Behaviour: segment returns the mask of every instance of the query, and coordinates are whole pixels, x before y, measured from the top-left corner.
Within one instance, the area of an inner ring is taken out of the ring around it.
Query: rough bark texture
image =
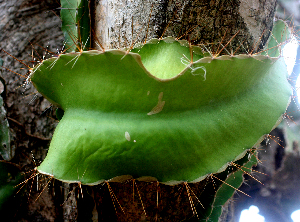
[[[275,1],[262,0],[198,1],[155,1],[151,0],[137,1],[104,1],[94,1],[95,28],[96,36],[105,48],[118,48],[131,46],[135,41],[144,41],[151,38],[171,35],[183,39],[188,39],[195,44],[205,44],[207,51],[216,52],[220,41],[224,46],[234,34],[238,33],[236,37],[227,48],[234,52],[237,48],[243,53],[250,52],[253,48],[262,47],[270,33],[273,20]],[[155,221],[157,210],[156,206],[157,190],[156,183],[152,183],[145,189],[145,184],[138,182],[134,190],[132,184],[111,184],[111,191],[107,184],[101,185],[97,189],[83,188],[83,201],[80,189],[69,193],[78,185],[71,186],[55,181],[50,181],[49,186],[44,186],[50,179],[39,178],[39,183],[28,181],[22,200],[16,207],[16,213],[11,220],[18,221],[75,221],[85,217],[82,211],[77,212],[75,197],[78,202],[78,207],[87,206],[95,211],[88,212],[101,221],[111,221],[131,219],[136,222],[146,219],[140,199],[144,200],[146,211]],[[20,61],[32,66],[32,61],[35,56],[37,60],[42,59],[47,49],[54,53],[63,46],[63,35],[60,29],[60,18],[54,13],[59,14],[59,3],[54,0],[41,1],[35,0],[0,0],[0,47],[11,55],[1,52],[0,56],[4,61],[4,66],[23,75],[27,73],[26,68]],[[7,70],[0,75],[6,80],[7,88],[6,107],[12,135],[12,147],[16,156],[10,161],[16,163],[28,178],[32,173],[34,168],[45,157],[51,136],[56,125],[56,121],[49,103],[39,95],[33,96],[35,91],[31,85],[24,87],[25,78]],[[178,213],[185,218],[193,216],[188,196],[181,194],[185,187],[176,187],[171,191],[160,185],[159,192],[160,203],[159,208],[163,213],[156,220],[165,221],[168,215],[171,221],[179,221]],[[126,218],[117,203],[112,201],[112,189],[118,198],[122,196],[130,200],[131,206],[125,206],[121,203],[126,209]],[[212,189],[216,182],[205,183],[206,189]],[[92,202],[89,198],[100,200],[95,206],[86,205]],[[177,202],[186,202],[184,208],[178,209]],[[153,202],[152,207],[148,205],[146,199]],[[209,46],[208,43],[216,43],[215,48]],[[196,192],[201,185],[191,188]],[[40,197],[35,200],[45,187]],[[16,57],[19,61],[15,60],[12,56]],[[201,197],[201,192],[196,194]],[[200,207],[198,213],[202,213]]]
[[[28,177],[34,172],[34,169],[45,156],[56,122],[53,118],[51,104],[45,99],[41,95],[37,94],[33,86],[24,84],[28,69],[24,64],[32,67],[36,60],[41,60],[46,53],[46,49],[55,53],[57,49],[61,49],[63,42],[62,32],[60,30],[60,18],[54,13],[59,13],[58,9],[60,5],[54,0],[41,1],[35,0],[7,0],[5,1],[0,1],[0,48],[12,55],[10,56],[2,51],[0,56],[4,61],[4,66],[12,71],[4,69],[1,75],[5,79],[7,86],[6,104],[7,114],[11,131],[11,146],[15,155],[11,161],[19,166],[22,172]],[[53,191],[45,192],[35,201],[44,184],[44,179],[41,179],[39,184],[30,182],[24,187],[27,187],[23,194],[22,201],[16,205],[16,213],[11,220],[18,221],[49,221],[55,219],[55,209]],[[22,76],[14,73],[14,71],[22,75]]]
[[[209,1],[203,0],[194,1],[178,0],[145,0],[133,1],[120,0],[112,1],[96,0],[94,3],[94,10],[95,21],[94,28],[97,38],[102,44],[104,48],[120,48],[132,46],[133,42],[142,42],[150,39],[154,37],[157,38],[171,36],[181,39],[188,39],[194,44],[199,44],[208,47],[212,53],[216,53],[219,43],[226,44],[236,34],[227,48],[230,53],[246,53],[255,52],[263,47],[269,36],[272,28],[275,9],[276,1],[262,0],[231,0],[227,1],[221,0],[213,0]],[[215,47],[209,48],[212,43]]]

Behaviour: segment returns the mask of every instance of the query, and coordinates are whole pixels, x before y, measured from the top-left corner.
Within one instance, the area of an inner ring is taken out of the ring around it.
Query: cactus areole
[[[285,111],[291,94],[291,88],[287,80],[287,71],[282,59],[259,55],[245,55],[210,57],[205,57],[197,47],[190,48],[187,42],[167,38],[162,40],[155,39],[128,52],[120,50],[108,50],[104,52],[96,50],[65,54],[45,60],[33,69],[30,78],[37,90],[55,105],[64,110],[64,114],[57,127],[53,136],[47,156],[38,168],[39,172],[50,175],[59,180],[70,182],[80,182],[84,184],[97,184],[109,179],[129,174],[135,178],[147,176],[154,177],[160,182],[173,183],[184,181],[195,182],[202,180],[206,175],[224,170],[229,163],[242,157],[248,149],[256,145],[264,135],[269,133],[278,122]]]

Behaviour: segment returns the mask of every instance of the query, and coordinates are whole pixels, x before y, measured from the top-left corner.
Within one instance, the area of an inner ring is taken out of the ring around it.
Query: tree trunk
[[[44,56],[48,57],[46,49],[55,53],[62,48],[64,38],[60,29],[59,6],[56,0],[37,1],[39,0],[5,0],[0,2],[0,48],[6,51],[1,51],[0,57],[4,60],[3,66],[11,70],[3,68],[1,75],[5,80],[7,85],[6,100],[7,117],[9,122],[11,134],[11,148],[14,155],[11,162],[18,165],[27,178],[34,173],[34,168],[45,158],[51,137],[57,123],[53,116],[53,110],[50,103],[39,94],[36,91],[32,85],[24,85],[28,69],[24,64],[32,67],[36,60],[41,60]],[[20,193],[23,192],[21,202],[17,202],[15,208],[16,212],[11,220],[16,221],[53,221],[56,216],[55,198],[51,189],[42,193],[41,197],[36,201],[39,194],[44,187],[45,180],[39,177],[39,184],[35,178],[33,184],[30,180]],[[56,209],[60,208],[61,200]],[[14,73],[14,71],[22,75],[22,76]],[[17,188],[21,189],[21,185]]]
[[[93,28],[96,33],[96,38],[100,41],[104,48],[119,48],[128,47],[137,42],[143,42],[153,38],[157,38],[171,36],[181,39],[186,39],[192,42],[192,44],[202,44],[206,46],[213,43],[217,47],[211,49],[212,53],[218,47],[220,42],[224,45],[230,41],[230,45],[227,48],[230,53],[246,53],[255,52],[264,46],[269,36],[272,29],[274,14],[275,13],[276,1],[258,0],[253,1],[245,0],[233,0],[227,1],[213,0],[209,1],[203,0],[194,1],[188,0],[138,0],[133,2],[122,0],[105,1],[99,0],[92,3],[92,20]],[[232,40],[229,39],[236,35]]]
[[[117,0],[106,1],[100,0],[91,1],[92,29],[96,34],[93,38],[93,48],[100,48],[95,42],[99,41],[105,49],[130,47],[137,42],[143,42],[153,38],[170,36],[188,40],[192,43],[203,46],[203,50],[214,54],[229,42],[228,46],[221,52],[231,54],[256,52],[264,46],[270,34],[276,4],[276,0],[233,0],[227,1],[213,0],[209,1],[161,0],[137,0],[133,1]],[[59,9],[60,5],[54,0],[41,1],[35,0],[5,0],[0,2],[0,47],[13,56],[11,57],[2,51],[1,56],[4,60],[4,66],[22,75],[26,75],[25,67],[22,62],[32,66],[32,59],[42,60],[47,50],[55,53],[63,47],[63,35],[60,29]],[[33,87],[23,85],[25,78],[7,70],[2,73],[7,85],[6,108],[12,134],[12,148],[15,155],[11,161],[21,167],[22,172],[28,173],[45,157],[56,122],[51,104],[38,94],[34,95],[35,91]],[[15,220],[30,221],[42,220],[49,221],[58,220],[75,221],[77,217],[76,205],[74,192],[69,193],[68,185],[63,185],[59,182],[50,182],[49,188],[44,191],[37,201],[35,200],[44,188],[45,180],[39,180],[41,184],[28,182],[23,200],[19,205]],[[85,191],[84,195],[90,195],[103,200],[105,205],[111,205],[109,209],[99,204],[95,206],[99,212],[108,211],[108,215],[102,217],[112,221],[117,220],[110,194],[111,190],[103,187],[102,194]],[[169,215],[187,214],[182,217],[187,218],[194,215],[187,200],[186,211],[177,208],[177,213],[169,205],[177,205],[178,199],[172,199],[170,203],[159,205],[164,211],[159,221],[163,221]],[[161,199],[174,195],[180,188],[171,191],[162,186],[159,191],[165,195]],[[137,208],[143,212],[143,208],[136,195],[136,200],[129,209],[133,211]],[[120,196],[122,191],[119,185],[115,185],[114,190],[118,190]],[[68,200],[61,208],[58,203],[62,204],[62,200]],[[156,183],[146,189],[155,189]],[[140,188],[145,186],[141,183],[137,182]],[[143,214],[138,220],[145,219]],[[80,197],[80,192],[75,196]],[[132,189],[132,185],[126,187]]]

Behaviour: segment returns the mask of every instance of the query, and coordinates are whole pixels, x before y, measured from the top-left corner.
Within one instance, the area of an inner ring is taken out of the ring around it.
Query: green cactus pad
[[[215,195],[214,202],[211,207],[211,211],[209,217],[204,221],[217,222],[218,222],[224,208],[224,206],[228,200],[232,197],[235,192],[239,193],[242,195],[241,191],[237,191],[238,187],[240,187],[244,180],[243,174],[246,173],[250,175],[253,165],[257,165],[258,161],[256,156],[257,155],[250,152],[243,157],[243,158],[232,164],[232,168],[238,169],[241,168],[238,171],[226,176],[226,178],[219,189],[217,191]],[[221,174],[225,173],[227,172],[223,172]],[[215,178],[215,180],[219,180],[217,179]],[[219,177],[219,175],[216,176]]]
[[[169,38],[164,40],[153,40],[149,43],[128,53],[120,50],[94,51],[64,54],[44,61],[32,70],[31,80],[39,92],[65,112],[56,129],[46,159],[38,168],[40,172],[53,176],[57,179],[70,182],[80,182],[84,184],[95,184],[121,175],[130,175],[134,177],[151,176],[162,182],[184,181],[193,182],[199,181],[207,174],[222,171],[228,162],[241,158],[246,150],[254,146],[263,135],[269,133],[285,111],[291,94],[291,89],[287,79],[286,67],[282,59],[276,59],[263,56],[252,56],[244,55],[209,58],[195,52],[191,63],[190,48]]]
[[[6,110],[4,106],[3,97],[5,98],[6,91],[6,87],[4,79],[0,76],[0,155],[1,155],[3,159],[8,161],[12,159],[14,155],[14,151],[10,145],[10,132],[9,125],[8,121],[6,117]],[[1,67],[3,64],[3,62],[1,58],[0,59],[0,73],[1,71]]]
[[[60,0],[61,8],[60,15],[62,22],[62,30],[64,34],[66,51],[69,52],[78,50],[80,47],[83,51],[90,48],[90,23],[89,4],[89,0]],[[78,41],[78,45],[74,43]]]

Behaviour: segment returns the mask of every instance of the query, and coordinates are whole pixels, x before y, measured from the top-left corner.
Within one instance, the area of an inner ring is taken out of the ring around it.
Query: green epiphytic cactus
[[[0,97],[0,153],[3,158],[3,159],[8,160],[12,160],[10,159],[14,156],[13,155],[11,152],[10,146],[10,142],[9,125],[6,116],[6,111],[3,106],[3,100],[1,96]]]
[[[77,47],[83,50],[90,48],[90,25],[89,4],[89,0],[72,0],[64,1],[66,0],[61,0],[61,7],[62,9],[60,13],[62,22],[62,30],[64,34],[67,52],[69,52],[77,50]],[[78,42],[78,45],[74,44]]]
[[[263,136],[271,131],[281,118],[288,104],[291,93],[291,88],[287,80],[287,72],[283,59],[260,55],[243,55],[211,57],[204,57],[198,47],[190,47],[187,42],[168,38],[161,40],[152,40],[146,44],[138,46],[128,53],[121,50],[93,51],[63,54],[58,57],[45,60],[33,69],[30,78],[37,90],[50,101],[65,112],[55,131],[46,159],[38,168],[39,172],[50,175],[59,180],[70,182],[80,182],[84,184],[97,184],[105,180],[124,175],[131,175],[135,177],[152,176],[165,183],[177,183],[181,181],[196,182],[201,180],[209,174],[223,171],[230,162],[242,158],[248,149],[258,144]]]
[[[239,170],[233,173],[229,172],[223,172],[224,182],[217,191],[215,195],[214,201],[211,206],[211,210],[209,215],[206,219],[206,221],[219,221],[220,216],[221,216],[224,204],[231,198],[238,187],[240,187],[244,180],[243,175],[245,173],[250,175],[252,166],[256,164],[257,164],[257,159],[255,155],[252,155],[250,152],[247,154],[241,159],[232,164],[232,169],[239,169]],[[214,180],[218,180],[217,178]],[[220,177],[219,175],[216,176]]]
[[[4,105],[3,101],[3,97],[5,97],[6,89],[6,87],[4,79],[0,76],[0,153],[3,159],[6,160],[12,160],[10,159],[14,156],[13,155],[10,144],[10,138],[9,125],[6,116],[6,111],[3,105]],[[0,59],[0,66],[4,65],[3,64],[3,62],[1,58]]]

